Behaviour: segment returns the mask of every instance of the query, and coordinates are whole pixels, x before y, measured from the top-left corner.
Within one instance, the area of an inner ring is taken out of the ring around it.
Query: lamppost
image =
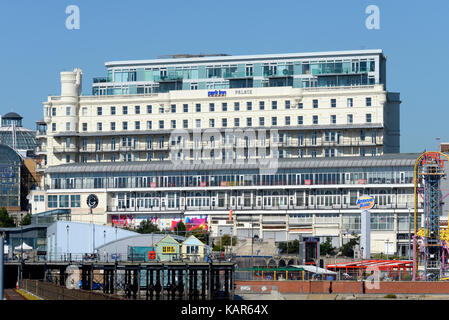
[[[411,227],[411,210],[409,207],[408,210],[409,216],[408,221],[408,225],[409,229],[408,233],[409,239],[408,258],[410,261],[411,259],[411,229],[410,231]]]
[[[70,229],[69,225],[66,226],[67,234],[67,259],[69,256],[69,229]]]
[[[23,226],[22,219],[23,213],[20,213],[20,218],[21,218],[20,222],[21,228],[21,262],[23,262]]]
[[[115,227],[115,247],[116,251],[115,249],[116,253],[115,256],[115,260],[117,263],[117,254],[118,256],[117,247],[117,224]]]

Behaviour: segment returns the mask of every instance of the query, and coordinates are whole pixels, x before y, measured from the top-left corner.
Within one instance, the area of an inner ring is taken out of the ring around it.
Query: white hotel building
[[[44,105],[44,120],[38,122],[38,138],[43,142],[38,152],[44,159],[45,180],[42,190],[36,191],[36,195],[45,194],[45,201],[32,203],[34,213],[61,208],[70,209],[73,221],[94,221],[101,224],[110,224],[126,218],[132,224],[138,224],[143,219],[152,218],[162,227],[168,227],[172,220],[189,219],[205,220],[215,236],[230,232],[241,237],[256,235],[281,241],[309,235],[332,238],[337,247],[353,232],[360,230],[360,213],[355,206],[356,198],[363,194],[375,195],[377,203],[372,215],[372,253],[384,251],[385,243],[393,243],[401,255],[407,253],[399,239],[404,231],[408,234],[408,213],[413,201],[413,165],[417,155],[399,154],[399,93],[388,92],[386,86],[386,59],[381,50],[353,51],[268,55],[234,56],[178,56],[167,59],[107,62],[107,78],[94,78],[92,95],[82,95],[82,72],[78,68],[71,72],[61,72],[61,96],[49,96]],[[93,211],[93,217],[88,214],[86,199],[89,194],[98,195],[99,205]],[[260,169],[263,160],[275,165],[275,172],[266,172]],[[215,130],[213,137],[196,133]],[[233,223],[226,222],[232,209]],[[256,134],[256,139],[250,139],[252,129]],[[183,135],[171,134],[176,131],[183,130]],[[264,137],[258,133],[267,130]]]

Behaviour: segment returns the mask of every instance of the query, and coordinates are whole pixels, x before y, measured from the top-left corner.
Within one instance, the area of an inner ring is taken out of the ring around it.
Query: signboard
[[[356,204],[359,209],[364,210],[368,210],[372,208],[374,206],[375,202],[373,197],[369,196],[362,196],[364,197],[359,197]]]
[[[99,201],[98,197],[94,194],[90,194],[87,198],[87,204],[90,209],[95,208],[98,206]]]
[[[155,260],[156,258],[156,252],[154,251],[148,251],[148,260]]]
[[[120,260],[120,254],[111,254],[112,261],[113,260]]]
[[[305,181],[305,185],[311,185],[311,180],[310,179],[306,179]]]
[[[219,90],[215,90],[213,91],[208,91],[208,97],[217,97],[226,96],[226,91]]]

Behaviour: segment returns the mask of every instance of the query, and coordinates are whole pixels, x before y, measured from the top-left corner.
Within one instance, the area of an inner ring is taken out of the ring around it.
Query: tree
[[[31,214],[29,213],[27,213],[22,219],[21,223],[19,223],[23,226],[32,224],[31,223]]]
[[[293,240],[295,241],[284,242],[278,243],[279,253],[283,254],[284,253],[290,254],[290,253],[294,254],[298,254],[299,252],[299,240]]]
[[[178,235],[182,236],[186,236],[186,227],[185,225],[181,220],[174,228],[173,232]]]
[[[332,245],[331,238],[328,237],[325,242],[320,245],[320,255],[328,255],[326,254],[333,255],[334,253],[335,247],[332,247]]]
[[[142,221],[138,227],[137,226],[136,232],[143,234],[154,233],[159,233],[160,231],[158,227],[149,220],[145,220],[143,221]]]
[[[345,256],[348,257],[353,257],[354,255],[354,247],[359,244],[359,236],[351,238],[346,244],[345,244],[341,247],[339,251]],[[355,236],[355,234],[352,235]]]
[[[1,207],[0,210],[0,227],[6,228],[11,227],[15,227],[14,219],[11,217],[9,215],[5,207]]]

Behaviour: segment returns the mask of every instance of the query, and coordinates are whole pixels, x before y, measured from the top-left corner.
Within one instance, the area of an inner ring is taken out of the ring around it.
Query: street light
[[[20,213],[21,221],[20,220],[21,228],[21,262],[23,262],[23,226],[22,219],[23,213]]]
[[[69,257],[69,229],[70,229],[69,225],[66,226],[67,234],[67,257]]]

